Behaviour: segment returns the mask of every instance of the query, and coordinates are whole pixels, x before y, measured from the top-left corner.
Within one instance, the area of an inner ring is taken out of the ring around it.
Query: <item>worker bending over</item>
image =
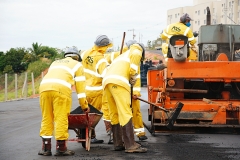
[[[51,139],[53,135],[53,131],[55,130],[56,148],[56,152],[55,156],[65,156],[74,155],[75,152],[67,149],[66,142],[69,136],[68,129],[68,115],[70,114],[72,103],[72,92],[71,88],[74,84],[76,86],[76,90],[80,106],[85,113],[90,111],[86,98],[85,89],[85,78],[82,64],[79,62],[80,58],[77,48],[71,47],[72,48],[67,48],[64,55],[64,59],[54,61],[50,66],[47,73],[44,77],[40,84],[39,93],[40,91],[40,105],[42,116],[41,126],[40,131],[40,135],[42,139],[42,150],[37,154],[41,155],[48,156],[52,155],[51,148]]]

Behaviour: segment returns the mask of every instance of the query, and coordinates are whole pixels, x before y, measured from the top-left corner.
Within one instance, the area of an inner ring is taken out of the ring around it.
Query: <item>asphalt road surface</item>
[[[103,122],[101,119],[96,127],[97,138],[105,140],[103,144],[91,144],[90,151],[86,151],[81,144],[74,141],[68,141],[68,148],[75,151],[75,155],[70,157],[40,156],[37,154],[41,147],[41,138],[39,137],[39,133],[41,118],[41,114],[39,106],[39,99],[37,98],[0,103],[0,160],[47,160],[51,159],[58,160],[64,159],[75,160],[129,160],[136,159],[141,160],[150,159],[173,160],[232,160],[230,159],[239,160],[240,158],[240,136],[237,134],[191,134],[169,133],[157,133],[154,137],[147,131],[148,140],[141,142],[142,146],[148,149],[148,153],[126,153],[123,151],[113,151],[113,145],[107,144],[109,138],[105,131],[105,127]],[[144,121],[147,125],[151,123],[147,119],[147,114],[148,104],[141,102],[141,107]],[[78,105],[76,94],[73,92],[73,103],[72,110],[74,110]],[[146,88],[143,88],[142,93],[142,98],[147,100],[147,95]],[[75,138],[76,134],[73,130],[69,130],[70,138]],[[55,141],[53,137],[52,142],[52,152],[55,153]],[[134,140],[138,141],[137,136]]]

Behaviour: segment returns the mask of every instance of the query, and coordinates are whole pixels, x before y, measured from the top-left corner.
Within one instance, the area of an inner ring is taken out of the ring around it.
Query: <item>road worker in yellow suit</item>
[[[109,115],[109,111],[107,98],[105,94],[105,92],[103,92],[102,106],[103,118],[103,119],[105,126],[107,134],[111,134],[111,124]],[[104,54],[104,56],[108,63],[110,65],[114,59],[118,57],[120,55],[120,51],[116,51],[118,52],[113,52],[106,54]],[[128,50],[128,46],[126,45],[124,45],[122,50],[122,54],[123,53]],[[109,143],[113,143],[111,142],[109,141]]]
[[[105,35],[98,35],[94,43],[94,46],[90,49],[85,51],[81,54],[82,62],[83,65],[86,78],[86,96],[88,103],[95,107],[97,110],[101,111],[102,107],[102,99],[103,93],[102,80],[106,72],[106,71],[108,64],[107,60],[104,58],[104,54],[109,47],[112,47],[112,43],[109,38]],[[99,140],[96,138],[96,134],[94,128],[92,131],[91,143],[101,143],[105,142],[103,140]]]
[[[64,59],[57,60],[52,63],[49,68],[47,73],[44,77],[40,84],[39,93],[40,91],[40,105],[42,116],[41,126],[40,131],[40,135],[42,139],[42,150],[38,153],[39,155],[50,156],[52,155],[51,148],[51,139],[54,133],[55,134],[56,144],[56,152],[55,156],[67,156],[74,155],[75,152],[67,149],[66,142],[69,136],[68,129],[68,115],[70,114],[72,103],[72,93],[71,86],[75,85],[79,103],[81,107],[84,112],[90,112],[86,98],[85,89],[85,77],[82,64],[79,62],[80,56],[76,47],[71,47],[66,49],[64,56]],[[55,133],[52,132],[55,130]]]
[[[130,46],[130,49],[119,56],[114,60],[108,68],[107,72],[103,80],[103,87],[106,93],[109,106],[109,112],[111,120],[111,124],[113,135],[114,150],[118,151],[123,150],[127,153],[142,153],[147,152],[147,148],[142,148],[140,144],[136,143],[134,139],[134,133],[132,119],[133,115],[130,106],[131,101],[130,88],[130,84],[134,85],[136,82],[136,78],[138,74],[139,66],[142,59],[143,61],[145,52],[144,45],[140,43],[137,43]]]
[[[197,51],[195,46],[196,40],[192,31],[190,28],[191,24],[190,21],[192,21],[192,20],[188,14],[186,13],[180,17],[180,21],[176,23],[173,23],[167,26],[167,28],[163,30],[162,34],[160,35],[161,39],[166,41],[166,43],[163,43],[162,46],[162,51],[164,55],[165,58],[166,56],[166,54],[168,58],[172,58],[172,56],[167,54],[169,54],[168,48],[169,40],[173,35],[183,35],[188,37],[189,44],[190,46],[189,53],[190,53],[188,58],[190,61],[194,61],[197,60]]]

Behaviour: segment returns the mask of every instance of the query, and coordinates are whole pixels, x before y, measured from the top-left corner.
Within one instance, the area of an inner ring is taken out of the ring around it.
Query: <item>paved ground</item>
[[[106,135],[103,121],[101,119],[96,127],[97,135],[97,139],[104,139],[105,143],[91,145],[90,151],[85,150],[80,143],[68,141],[68,148],[73,150],[77,153],[71,157],[53,157],[55,156],[45,157],[37,155],[38,151],[41,147],[41,140],[39,136],[39,132],[41,117],[38,101],[38,98],[0,103],[0,160],[42,160],[51,159],[87,160],[117,160],[134,159],[143,160],[147,159],[176,160],[221,160],[232,159],[236,160],[240,159],[240,136],[232,134],[188,134],[166,133],[157,133],[155,137],[153,136],[147,131],[148,140],[140,143],[149,150],[147,153],[135,154],[127,154],[122,151],[113,151],[113,146],[107,144],[109,137]],[[148,105],[141,102],[141,109],[143,113],[144,122],[148,125],[150,122],[147,121],[147,113]],[[73,93],[74,102],[73,105],[72,110],[78,106],[75,93]],[[147,98],[146,88],[143,88],[142,95],[143,100]],[[70,129],[70,138],[75,138],[76,134]],[[52,146],[53,154],[55,151],[55,141],[53,138],[53,148]]]

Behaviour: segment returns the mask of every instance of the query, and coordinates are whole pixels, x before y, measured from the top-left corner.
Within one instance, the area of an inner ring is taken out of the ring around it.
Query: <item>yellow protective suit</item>
[[[108,121],[110,122],[109,111],[107,96],[106,95],[104,91],[103,93],[102,108],[103,116],[103,120]],[[112,61],[120,55],[120,51],[116,51],[118,52],[112,52],[109,54],[105,54],[104,56],[107,61],[108,61],[109,65],[113,62]],[[128,49],[128,48],[125,44],[122,50],[122,53],[126,52]]]
[[[164,29],[162,34],[160,35],[161,39],[166,41],[166,43],[163,43],[162,46],[162,51],[164,55],[164,57],[166,57],[165,54],[169,53],[168,52],[168,48],[169,40],[173,35],[183,35],[188,37],[189,45],[190,43],[190,48],[195,45],[196,41],[196,40],[193,34],[192,30],[183,23],[179,22],[175,23],[168,25],[166,29]],[[191,59],[196,59],[195,53],[190,50],[190,55]]]
[[[84,70],[86,78],[86,94],[88,103],[95,107],[96,109],[101,110],[102,106],[102,98],[103,92],[102,81],[104,74],[105,76],[107,65],[108,67],[108,63],[104,57],[104,54],[108,48],[112,46],[111,42],[109,45],[102,47],[101,47],[94,45],[94,47],[92,47],[92,49],[86,51],[81,54],[82,61],[83,67],[84,65]]]
[[[128,51],[125,52],[116,58],[113,62],[109,67],[105,76],[103,80],[103,87],[106,93],[108,102],[109,104],[109,112],[111,120],[111,124],[114,125],[120,123],[121,126],[125,126],[129,121],[132,117],[132,111],[130,107],[130,101],[131,103],[130,96],[131,98],[130,91],[130,85],[129,83],[130,77],[135,75],[139,72],[140,68],[140,63],[142,56],[142,50],[141,46],[137,44],[133,44]]]
[[[47,137],[53,135],[53,131],[55,128],[55,140],[67,140],[69,136],[68,131],[68,116],[70,112],[71,108],[72,102],[71,98],[72,94],[71,86],[74,85],[76,86],[76,90],[80,106],[83,110],[88,108],[88,102],[86,101],[85,86],[85,78],[83,70],[83,67],[81,63],[69,57],[63,59],[54,61],[51,65],[49,69],[47,74],[46,74],[41,82],[39,90],[40,94],[40,106],[42,114],[42,119],[40,133],[40,137]]]
[[[142,116],[140,108],[140,101],[138,100],[134,100],[133,98],[132,102],[132,106],[133,118],[132,118],[134,129],[135,134],[139,137],[141,136],[145,136],[145,132],[143,123]],[[141,83],[140,74],[140,70],[139,70],[136,83],[135,84],[133,87],[133,95],[135,95],[139,97],[142,95],[140,94],[141,88]]]

